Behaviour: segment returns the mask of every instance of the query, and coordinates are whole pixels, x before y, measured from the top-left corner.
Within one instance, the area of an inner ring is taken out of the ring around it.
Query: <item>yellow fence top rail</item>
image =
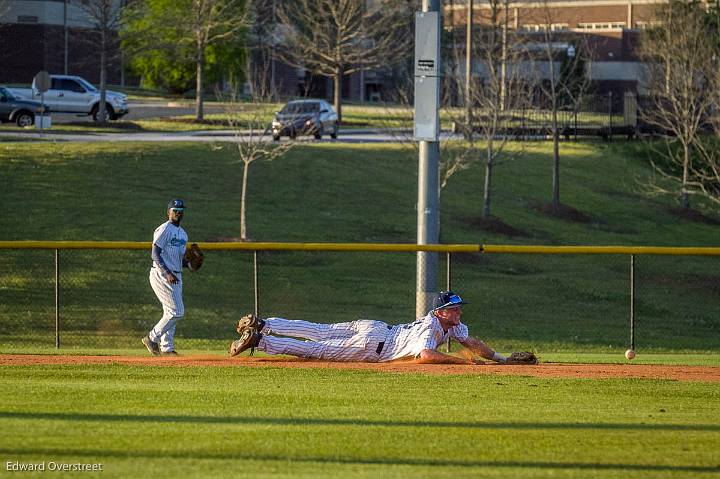
[[[534,254],[614,254],[691,255],[720,256],[720,247],[697,247],[615,246],[544,246],[457,244],[440,244],[428,245],[406,244],[335,243],[288,243],[266,242],[198,242],[199,246],[205,250],[246,250],[251,251],[274,250],[301,251],[343,251],[366,252],[415,252],[419,251],[457,253],[511,253]],[[150,250],[151,242],[112,242],[90,241],[0,241],[0,249],[123,249]]]
[[[201,249],[208,250],[247,250],[251,251],[262,250],[324,251],[345,251],[408,252],[425,251],[458,253],[460,252],[473,253],[482,252],[482,246],[477,244],[446,245],[442,244],[423,245],[411,244],[381,244],[359,243],[288,243],[266,242],[197,242]],[[151,242],[107,242],[85,241],[0,241],[0,249],[127,249],[150,250]]]
[[[531,246],[509,245],[483,245],[483,252],[488,253],[518,253],[541,254],[626,254],[641,255],[645,254],[660,255],[697,255],[720,256],[720,247],[672,247],[638,246],[631,247],[623,246]]]

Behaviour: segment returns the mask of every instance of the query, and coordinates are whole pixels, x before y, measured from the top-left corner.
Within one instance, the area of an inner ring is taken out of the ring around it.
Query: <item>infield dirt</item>
[[[668,380],[689,381],[720,382],[720,368],[705,366],[684,366],[625,364],[595,364],[543,363],[533,366],[512,366],[492,364],[480,365],[437,365],[419,364],[414,361],[401,361],[385,363],[329,362],[283,357],[247,357],[225,358],[214,355],[198,355],[170,357],[111,356],[71,355],[46,355],[0,354],[0,366],[58,365],[107,364],[121,364],[147,366],[180,367],[204,366],[245,368],[252,367],[268,367],[369,370],[397,373],[456,374],[473,374],[516,375],[547,378],[589,378],[594,379],[613,378],[662,379]]]

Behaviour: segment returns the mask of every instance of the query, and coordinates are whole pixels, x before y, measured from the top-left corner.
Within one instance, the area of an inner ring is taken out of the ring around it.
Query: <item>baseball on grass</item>
[[[629,349],[625,352],[625,356],[627,360],[632,360],[635,356],[635,351],[631,349]]]

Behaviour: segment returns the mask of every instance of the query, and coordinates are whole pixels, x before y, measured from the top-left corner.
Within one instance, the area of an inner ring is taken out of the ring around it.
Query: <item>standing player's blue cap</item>
[[[180,199],[172,199],[168,204],[168,209],[185,209],[184,201]]]
[[[441,291],[433,300],[433,311],[435,310],[447,308],[457,307],[467,303],[458,295],[451,291]]]

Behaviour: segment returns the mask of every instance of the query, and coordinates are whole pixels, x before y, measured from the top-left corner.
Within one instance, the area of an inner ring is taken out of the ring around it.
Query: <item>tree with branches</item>
[[[218,99],[222,101],[225,111],[227,122],[234,132],[234,140],[226,145],[234,151],[238,162],[243,164],[243,174],[240,192],[240,241],[249,241],[247,221],[247,196],[250,174],[250,166],[254,163],[260,161],[273,161],[283,157],[300,141],[296,139],[274,143],[270,126],[270,120],[278,105],[271,102],[271,96],[254,95],[251,102],[243,102],[239,100],[240,95],[237,90],[233,90],[231,94],[227,95],[217,92]],[[253,92],[261,90],[253,87]]]
[[[705,197],[720,205],[720,163],[718,159],[716,140],[709,135],[713,121],[720,132],[717,114],[720,103],[720,47],[713,26],[700,2],[672,1],[660,7],[659,18],[666,19],[663,23],[645,32],[642,37],[639,52],[647,67],[643,83],[646,101],[639,113],[642,120],[664,139],[662,149],[656,149],[657,157],[650,162],[658,177],[667,181],[652,181],[646,185],[649,193],[677,196],[683,208],[691,208],[690,196]]]
[[[485,171],[481,215],[484,220],[491,218],[492,180],[494,168],[504,160],[510,159],[520,152],[511,153],[505,148],[514,137],[513,122],[517,111],[523,111],[531,105],[533,83],[527,81],[521,66],[526,57],[521,36],[507,28],[509,0],[489,0],[485,9],[478,16],[482,26],[470,39],[472,43],[470,51],[474,52],[470,64],[477,64],[479,69],[475,78],[473,72],[466,73],[465,104],[471,106],[471,112],[455,116],[456,110],[448,109],[456,125],[468,141],[464,152],[455,156],[446,168],[443,182],[456,172],[466,169],[474,162],[483,162]]]
[[[277,94],[277,79],[275,74],[276,50],[278,37],[277,32],[277,20],[276,16],[277,6],[277,1],[249,0],[247,4],[250,25],[246,40],[248,51],[246,67],[246,84],[250,87],[252,96],[271,97],[276,100]]]
[[[139,0],[129,5],[126,20],[128,27],[125,33],[127,39],[126,44],[131,55],[141,55],[148,52],[173,52],[177,55],[187,55],[195,64],[195,120],[201,122],[204,118],[204,98],[206,71],[209,50],[214,47],[240,39],[247,27],[247,13],[245,0]]]
[[[106,97],[107,87],[107,67],[109,60],[118,52],[118,33],[120,28],[122,15],[122,3],[117,0],[72,0],[72,5],[80,10],[91,25],[88,36],[84,37],[97,51],[99,57],[100,77],[99,87],[100,99],[97,112],[94,114],[96,121],[103,123],[107,122],[111,116],[107,109]]]
[[[542,99],[550,114],[549,128],[553,143],[552,193],[551,206],[553,214],[559,214],[561,206],[560,195],[560,136],[563,128],[558,113],[564,110],[577,111],[584,95],[590,85],[590,79],[585,70],[585,65],[590,57],[590,49],[584,37],[575,35],[571,37],[555,31],[554,9],[551,0],[542,0],[536,9],[539,32],[528,34],[535,36],[532,42],[528,37],[528,47],[535,56],[534,69],[535,83]]]
[[[386,66],[403,60],[402,56],[408,52],[407,44],[412,40],[403,34],[405,29],[394,27],[407,23],[407,16],[411,14],[409,6],[412,2],[403,2],[395,0],[385,0],[370,7],[364,0],[295,0],[283,2],[276,12],[284,34],[284,46],[277,51],[281,59],[286,63],[319,75],[332,78],[334,87],[334,106],[340,119],[342,115],[342,86],[344,76],[361,70]]]

